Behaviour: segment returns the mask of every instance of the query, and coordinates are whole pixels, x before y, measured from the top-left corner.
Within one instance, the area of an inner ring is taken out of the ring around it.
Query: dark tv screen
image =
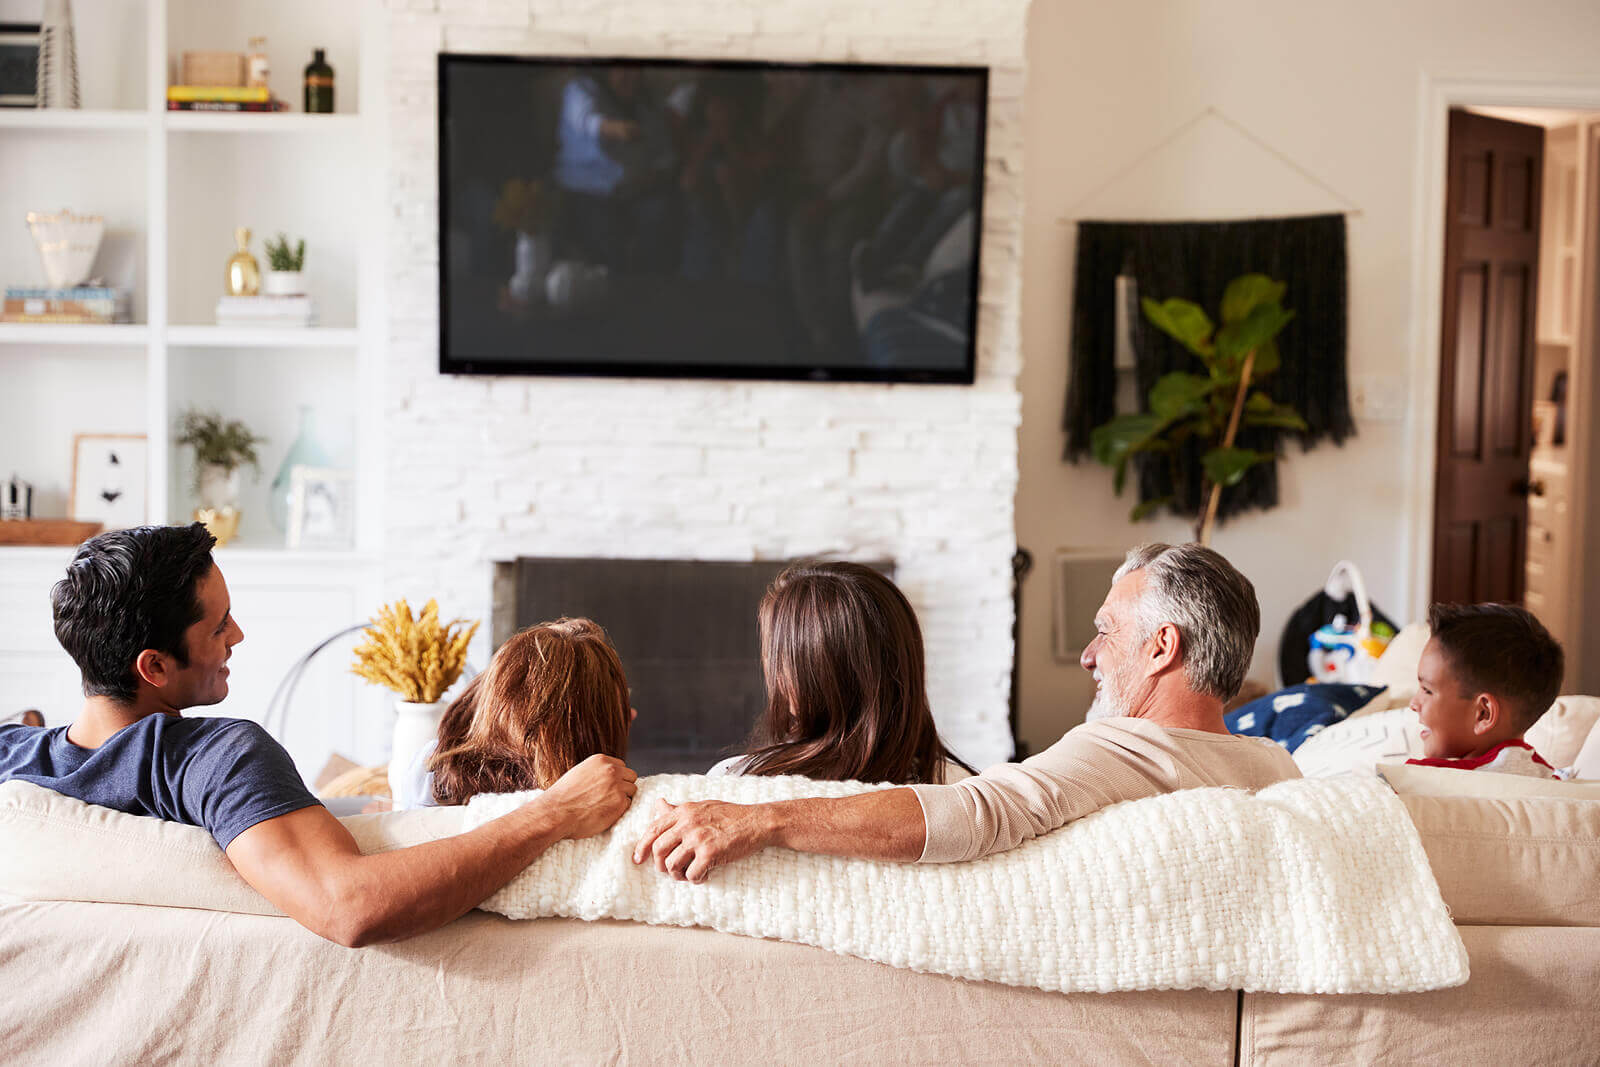
[[[439,58],[440,370],[460,374],[573,374],[971,383],[973,379],[987,82],[985,68],[573,59],[441,54]]]

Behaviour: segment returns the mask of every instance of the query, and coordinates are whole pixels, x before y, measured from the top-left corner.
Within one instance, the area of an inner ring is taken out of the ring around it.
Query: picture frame
[[[291,470],[287,546],[292,549],[321,549],[336,550],[353,548],[355,538],[355,482],[353,472],[343,469],[296,466]]]
[[[70,512],[72,520],[100,522],[106,530],[142,525],[146,522],[147,498],[147,440],[145,435],[79,433],[74,436]]]
[[[0,107],[37,108],[38,71],[42,44],[41,24],[36,23],[6,22],[0,21]]]

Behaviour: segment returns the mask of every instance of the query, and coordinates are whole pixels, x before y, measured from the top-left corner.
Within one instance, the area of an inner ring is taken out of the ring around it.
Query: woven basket
[[[386,766],[372,767],[356,767],[340,775],[322,786],[318,793],[322,798],[336,797],[365,796],[386,797],[390,795]]]
[[[196,51],[187,51],[182,54],[180,84],[192,86],[241,86],[245,85],[246,58],[243,54],[234,52]]]

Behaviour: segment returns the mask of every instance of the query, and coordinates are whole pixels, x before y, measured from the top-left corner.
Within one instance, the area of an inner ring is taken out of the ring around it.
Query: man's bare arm
[[[711,869],[773,846],[853,858],[912,862],[922,855],[926,833],[921,805],[912,789],[896,788],[841,798],[812,798],[756,805],[743,805],[712,801],[672,805],[660,801],[656,819],[634,849],[635,864],[652,858],[659,871],[681,881],[703,882]]]
[[[637,788],[633,772],[611,757],[595,756],[583,762],[531,803],[468,833],[392,852],[362,856],[348,830],[319,805],[257,824],[239,835],[227,848],[227,856],[243,878],[277,907],[318,935],[351,947],[406,938],[443,926],[484,900],[560,839],[593,835],[610,827],[626,811]]]

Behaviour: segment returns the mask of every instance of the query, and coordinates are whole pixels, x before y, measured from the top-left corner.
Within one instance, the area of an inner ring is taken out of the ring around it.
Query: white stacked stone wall
[[[945,739],[980,766],[1010,756],[1007,703],[1013,652],[1010,560],[1015,548],[1013,498],[1017,484],[1023,40],[1027,0],[794,0],[391,0],[389,17],[390,223],[387,237],[388,337],[385,376],[385,571],[388,593],[418,601],[434,595],[448,614],[489,619],[492,562],[526,556],[741,560],[823,555],[896,561],[898,581],[920,614],[927,645],[930,697]],[[982,235],[977,382],[971,387],[523,377],[451,377],[438,374],[436,54],[440,52],[969,64],[991,67]],[[474,658],[482,664],[488,647],[481,636]]]

